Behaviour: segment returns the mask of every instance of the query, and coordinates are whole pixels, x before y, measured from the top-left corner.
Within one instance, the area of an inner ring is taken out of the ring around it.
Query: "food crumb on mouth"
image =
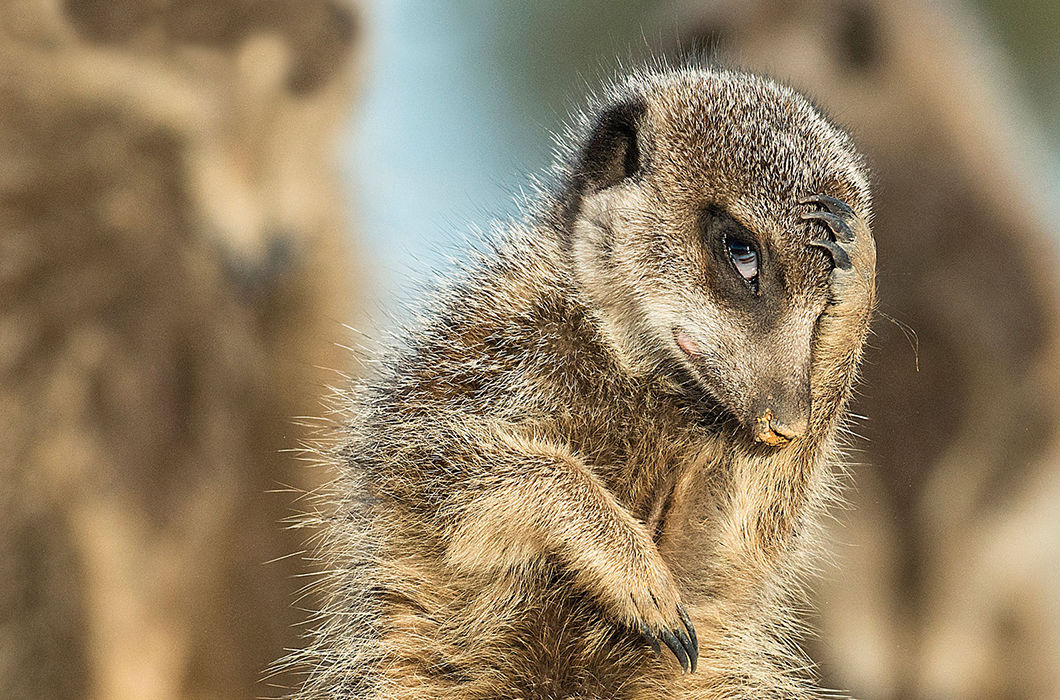
[[[781,446],[789,442],[789,438],[779,434],[771,427],[771,422],[773,418],[773,413],[768,411],[756,420],[756,427],[755,440],[767,445],[776,447]]]

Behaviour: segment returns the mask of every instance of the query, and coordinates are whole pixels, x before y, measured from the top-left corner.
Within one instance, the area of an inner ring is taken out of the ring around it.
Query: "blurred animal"
[[[344,4],[325,1],[225,1],[166,3],[11,0],[0,13],[0,300],[0,510],[0,687],[8,698],[139,698],[250,697],[263,693],[257,682],[268,662],[294,643],[292,599],[302,567],[281,558],[297,546],[298,538],[278,524],[291,512],[287,497],[266,493],[286,485],[312,487],[314,478],[280,450],[296,447],[304,431],[291,424],[295,416],[317,413],[327,377],[317,366],[340,368],[347,358],[335,349],[352,291],[343,206],[333,156],[335,135],[345,120],[356,70],[350,54],[358,39],[356,15]]]
[[[866,351],[865,378],[851,412],[865,416],[855,430],[866,438],[857,445],[852,509],[833,530],[840,570],[829,573],[818,597],[820,638],[813,651],[829,683],[866,698],[1060,698],[1060,512],[1060,442],[1058,432],[1058,269],[1055,251],[1057,228],[1042,209],[1044,193],[1021,138],[1030,121],[998,86],[1008,81],[987,40],[956,4],[913,1],[814,0],[762,2],[684,2],[669,6],[682,18],[676,45],[710,47],[723,60],[769,72],[814,96],[837,115],[865,148],[876,186],[874,230],[880,253],[879,288],[881,319]]]
[[[689,68],[638,72],[611,89],[569,133],[555,192],[542,192],[537,213],[501,231],[480,255],[428,302],[422,325],[404,330],[376,376],[356,392],[347,440],[336,455],[341,476],[329,494],[335,502],[322,551],[326,600],[312,645],[287,663],[301,665],[309,676],[297,698],[811,698],[789,635],[797,624],[791,606],[799,576],[813,558],[817,514],[830,492],[837,426],[851,387],[872,307],[875,251],[868,227],[869,189],[861,161],[849,139],[792,90],[747,74]]]

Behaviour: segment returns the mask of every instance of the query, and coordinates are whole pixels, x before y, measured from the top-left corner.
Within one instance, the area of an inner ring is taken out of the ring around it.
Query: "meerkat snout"
[[[755,440],[770,446],[781,446],[805,436],[808,429],[810,409],[810,393],[808,375],[804,380],[796,375],[785,382],[776,382],[755,404],[752,410],[753,425],[752,430]]]
[[[809,356],[802,365],[777,357],[770,364],[787,376],[779,378],[761,376],[749,378],[751,383],[746,389],[737,393],[751,398],[742,411],[736,398],[730,402],[730,409],[738,420],[748,428],[755,441],[772,446],[783,446],[804,436],[808,430],[810,407]],[[674,342],[687,357],[692,364],[701,366],[710,362],[708,349],[690,333],[680,328],[676,328],[672,331]]]

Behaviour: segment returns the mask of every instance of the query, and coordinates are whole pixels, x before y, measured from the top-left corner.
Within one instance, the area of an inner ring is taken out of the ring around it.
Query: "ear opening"
[[[559,201],[558,214],[562,242],[566,248],[570,245],[571,228],[581,208],[584,198],[613,186],[626,179],[634,177],[644,169],[644,154],[638,139],[646,104],[641,99],[630,99],[610,106],[596,117],[593,127],[579,154],[571,177]]]
[[[611,106],[597,118],[589,138],[583,148],[576,173],[577,187],[581,194],[603,190],[635,175],[642,167],[642,156],[638,141],[639,124],[646,106],[641,100],[631,100]]]

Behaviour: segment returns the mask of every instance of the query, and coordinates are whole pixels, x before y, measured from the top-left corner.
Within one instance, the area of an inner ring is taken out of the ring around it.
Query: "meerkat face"
[[[596,117],[574,173],[569,212],[573,261],[580,286],[590,298],[607,338],[622,359],[639,372],[671,372],[679,382],[691,377],[705,396],[749,428],[749,435],[770,445],[781,445],[806,433],[811,409],[810,371],[816,323],[828,303],[830,260],[807,243],[825,234],[799,217],[807,209],[799,201],[810,194],[831,194],[864,213],[869,205],[866,179],[848,137],[825,121],[799,94],[763,79],[736,73],[687,70],[627,84]]]

